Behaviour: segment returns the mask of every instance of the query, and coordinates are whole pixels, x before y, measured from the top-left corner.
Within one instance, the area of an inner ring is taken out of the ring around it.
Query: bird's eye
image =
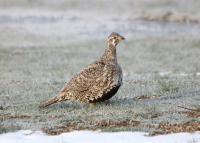
[[[116,37],[113,38],[116,39]]]

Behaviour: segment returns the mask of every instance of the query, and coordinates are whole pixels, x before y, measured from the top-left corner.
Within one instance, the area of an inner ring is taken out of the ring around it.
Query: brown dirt
[[[50,116],[47,118],[62,118],[64,116],[59,116],[55,115],[57,116]]]
[[[31,132],[31,133],[25,135],[29,136],[27,135],[31,135],[35,132]]]
[[[138,79],[137,81],[129,82],[127,83],[130,84],[135,84],[140,82]]]
[[[110,128],[110,129],[113,128],[125,126],[132,126],[132,127],[136,126],[141,122],[137,121],[132,121],[134,122],[126,121],[121,121],[117,122],[109,121],[98,120],[96,121],[90,121],[86,122],[69,124],[70,123],[64,123],[60,126],[55,126],[54,128],[48,129],[43,128],[43,132],[48,134],[51,135],[58,135],[62,133],[69,132],[76,130],[85,130],[85,129],[94,131],[99,130]],[[196,122],[198,123],[191,123],[175,124],[155,125],[150,125],[147,127],[151,128],[155,128],[156,130],[157,131],[149,135],[152,136],[166,134],[170,134],[182,132],[191,132],[200,131],[200,122]],[[190,111],[177,111],[178,114],[187,114],[189,117],[198,118],[200,117],[200,112]],[[9,115],[6,117],[17,119],[28,119],[32,117],[33,116],[24,115],[12,116],[14,115]],[[47,118],[60,118],[63,116],[50,116]],[[40,117],[38,116],[34,117],[36,118]]]
[[[156,130],[160,130],[163,132],[156,132],[152,134],[149,134],[152,136],[164,134],[170,134],[182,132],[191,132],[200,131],[200,122],[196,123],[188,123],[178,124],[174,124],[158,125],[159,126],[152,125],[148,126],[151,128],[155,128]]]
[[[56,126],[52,129],[43,129],[43,132],[51,135],[58,135],[65,132],[70,132],[76,130],[83,130],[85,129],[95,131],[101,129],[103,129],[115,127],[128,126],[132,126],[132,127],[136,126],[141,122],[137,121],[132,122],[134,123],[130,123],[127,121],[121,122],[123,121],[117,122],[105,121],[107,122],[100,120],[96,121],[89,121],[84,123],[74,124],[63,123],[63,126]],[[86,125],[96,125],[94,126],[88,126]],[[79,125],[82,124],[81,126]]]
[[[15,52],[11,54],[14,55],[12,56],[19,55],[21,54],[19,52]]]
[[[9,118],[20,119],[27,119],[31,118],[31,116],[25,115],[14,116],[12,115],[8,115]]]
[[[168,12],[168,13],[163,14],[147,13],[143,15],[138,16],[138,19],[146,20],[151,21],[168,21],[173,22],[186,23],[190,22],[191,23],[200,23],[200,19],[197,17],[195,17],[189,14],[185,14],[177,13]]]
[[[161,95],[154,95],[152,96],[142,96],[136,99],[136,101],[141,101],[142,100],[155,98],[155,99],[160,97],[164,97]]]
[[[11,80],[10,83],[16,83],[23,82],[27,82],[24,80]]]
[[[179,111],[176,113],[181,114],[185,114],[189,116],[187,117],[191,117],[190,118],[192,117],[195,118],[199,118],[200,116],[200,112],[190,111]]]
[[[54,128],[48,129],[43,129],[43,132],[48,134],[51,135],[58,135],[62,133],[69,132],[71,132],[75,130],[85,130],[85,129],[94,131],[109,128],[127,126],[132,126],[132,127],[136,126],[141,122],[137,121],[136,121],[132,123],[126,122],[128,121],[122,122],[123,121],[118,122],[114,122],[98,120],[99,121],[91,121],[83,123],[75,124],[62,123],[64,124],[61,126],[55,126]],[[200,131],[200,124],[199,122],[197,123],[189,123],[179,124],[175,124],[157,125],[159,126],[154,125],[150,125],[149,128],[155,128],[157,131],[149,135],[152,136],[166,134],[170,134],[182,132],[191,132]],[[88,125],[96,125],[94,126],[86,126]],[[78,124],[82,124],[81,126]]]
[[[26,115],[21,115],[15,116],[11,115],[7,115],[8,118],[21,119],[26,119],[33,118],[37,118],[41,116],[34,116],[34,117]],[[51,119],[54,118],[60,118],[64,116],[60,116],[54,115],[56,116],[48,116],[47,118]]]

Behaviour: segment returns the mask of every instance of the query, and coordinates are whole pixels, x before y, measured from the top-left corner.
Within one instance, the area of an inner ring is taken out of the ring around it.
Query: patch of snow
[[[188,76],[188,74],[182,73],[179,74],[182,76]]]
[[[159,75],[162,76],[169,74],[171,73],[169,72],[160,72]]]
[[[200,75],[200,72],[197,72],[196,75]]]
[[[169,74],[179,76],[185,76],[194,75],[192,74],[181,73],[179,74],[171,74],[171,72],[160,72],[159,74],[160,76],[164,76]],[[197,72],[196,75],[200,75],[200,72]]]
[[[52,143],[81,143],[103,143],[134,143],[132,142],[139,143],[186,143],[191,142],[200,143],[200,132],[192,133],[181,133],[166,135],[162,135],[151,137],[147,136],[148,134],[149,133],[137,132],[118,132],[112,133],[96,131],[76,131],[68,133],[64,133],[59,135],[53,136],[48,135],[39,131],[33,132],[29,130],[23,130],[16,132],[12,133],[8,133],[0,135],[0,143],[45,143],[43,142]]]

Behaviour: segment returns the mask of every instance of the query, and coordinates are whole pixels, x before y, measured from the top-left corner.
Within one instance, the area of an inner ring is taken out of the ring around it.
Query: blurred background
[[[199,46],[200,48],[200,1],[192,0],[118,0],[96,0],[92,1],[86,0],[0,0],[0,55],[3,77],[8,77],[13,76],[12,70],[17,72],[21,71],[19,76],[32,75],[36,75],[36,68],[39,74],[36,76],[42,76],[42,74],[48,72],[44,67],[51,69],[50,76],[56,67],[61,74],[66,74],[66,70],[71,73],[69,77],[85,66],[102,56],[106,46],[107,38],[111,32],[116,32],[125,37],[126,41],[120,42],[120,48],[117,49],[118,53],[119,62],[123,69],[125,75],[129,75],[145,73],[159,73],[198,74],[200,65]],[[66,68],[70,66],[70,71]]]
[[[133,72],[139,73],[144,72],[146,73],[159,72],[197,73],[199,69],[198,48],[200,45],[199,39],[200,33],[200,1],[192,0],[125,0],[96,0],[92,1],[86,0],[0,0],[0,52],[9,53],[13,55],[19,55],[24,56],[23,52],[28,53],[24,49],[29,50],[29,56],[23,58],[26,59],[36,55],[32,52],[27,48],[40,48],[39,52],[41,53],[41,47],[44,48],[43,52],[52,51],[55,54],[57,48],[64,47],[59,51],[71,53],[72,51],[88,57],[88,61],[85,59],[78,61],[84,66],[99,58],[103,53],[106,46],[107,38],[111,32],[116,32],[127,38],[118,50],[119,55],[123,64],[122,66],[126,74],[130,74]],[[57,55],[52,55],[50,58],[46,58],[48,64],[52,62],[59,61],[59,59],[49,59]],[[77,60],[81,57],[74,53],[73,59]],[[16,66],[21,63],[18,58],[14,60],[17,62]],[[1,55],[1,59],[5,59],[5,55]],[[190,48],[195,46],[195,50]],[[6,68],[1,72],[5,72]],[[76,71],[80,68],[79,66]]]
[[[101,38],[105,39],[113,31],[119,33],[127,38],[136,36],[145,35],[173,33],[194,32],[200,31],[200,9],[199,11],[200,2],[195,0],[186,1],[188,0],[96,0],[92,1],[88,0],[0,0],[0,29],[1,35],[0,40],[3,45],[35,44],[39,45],[52,44],[64,44],[75,38],[77,39],[92,38]],[[27,39],[27,35],[34,37],[35,35],[35,39]],[[41,37],[50,39],[41,40]]]

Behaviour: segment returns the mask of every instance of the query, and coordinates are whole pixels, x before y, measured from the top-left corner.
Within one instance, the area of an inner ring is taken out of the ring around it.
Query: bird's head
[[[115,47],[121,40],[125,40],[126,39],[122,36],[121,36],[118,34],[114,32],[113,32],[109,35],[108,39],[108,43],[113,44]]]

